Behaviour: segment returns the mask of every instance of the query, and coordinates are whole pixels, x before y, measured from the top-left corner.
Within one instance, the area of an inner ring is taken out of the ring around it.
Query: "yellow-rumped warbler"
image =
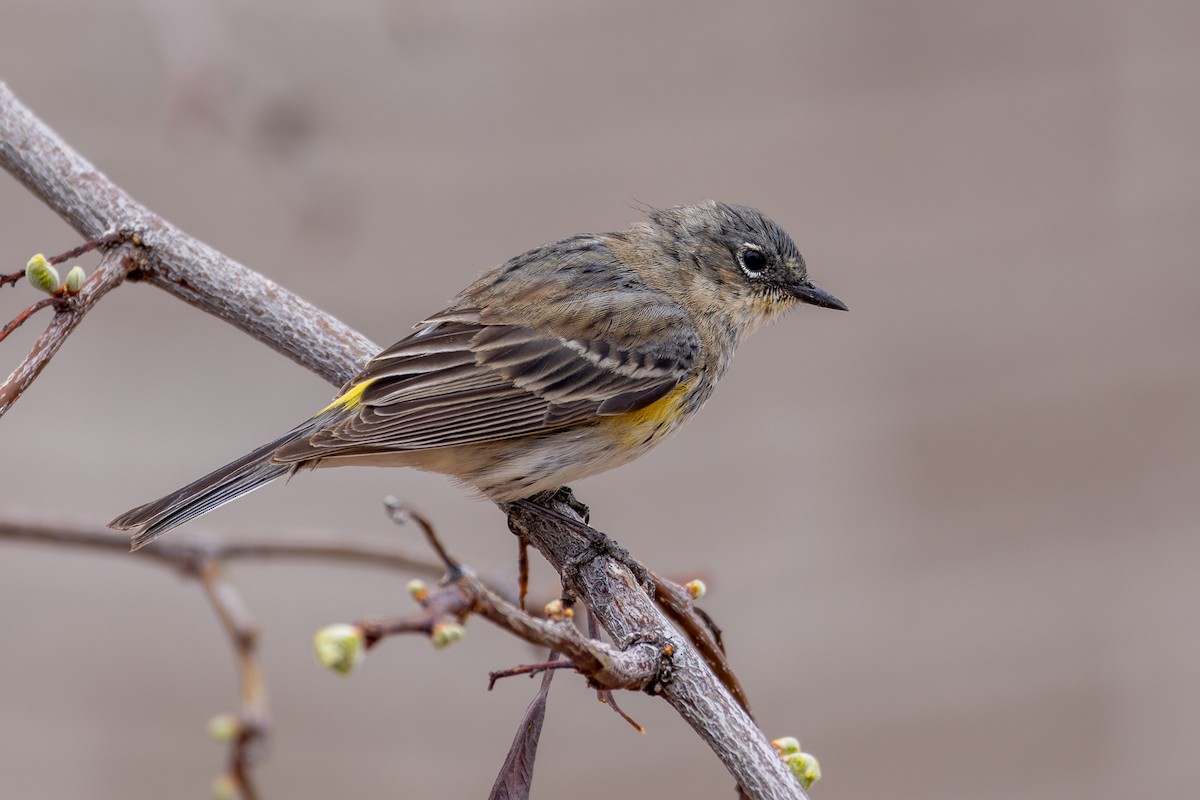
[[[739,340],[799,302],[845,311],[845,304],[809,280],[805,264],[792,239],[775,223],[749,207],[708,201],[649,212],[650,219],[618,233],[578,235],[536,248],[484,274],[456,297],[450,307],[417,324],[417,331],[376,355],[324,410],[281,437],[177,491],[116,518],[110,527],[139,530],[133,538],[134,550],[179,525],[299,468],[341,465],[407,466],[447,474],[499,503],[525,498],[629,462],[648,451],[700,408],[726,370]]]

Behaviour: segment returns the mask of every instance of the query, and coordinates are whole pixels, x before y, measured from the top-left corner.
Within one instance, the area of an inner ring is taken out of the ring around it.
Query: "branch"
[[[255,757],[269,730],[266,684],[258,651],[259,630],[236,587],[223,576],[222,561],[242,559],[293,558],[338,561],[440,575],[438,564],[389,550],[361,545],[276,541],[225,541],[194,530],[175,541],[156,541],[138,553],[143,562],[168,566],[199,582],[231,645],[239,678],[241,698],[237,715],[219,715],[210,722],[210,732],[220,741],[229,741],[229,758],[226,773],[217,779],[243,800],[254,800],[258,795],[251,770]],[[127,535],[101,527],[69,522],[50,523],[40,519],[7,513],[0,517],[0,539],[97,550],[129,557]]]
[[[145,263],[129,279],[142,279],[239,328],[337,386],[349,380],[380,348],[362,335],[272,281],[190,237],[131,198],[44,124],[0,81],[0,164],[89,241],[118,230],[136,234],[147,251]]]
[[[215,536],[201,529],[188,529],[170,538],[158,540],[138,551],[136,557],[145,557],[159,563],[177,568],[207,560],[223,561],[280,559],[313,560],[371,566],[439,577],[444,570],[433,560],[410,555],[393,548],[382,548],[364,544],[334,543],[324,541],[302,542],[244,536],[231,539]],[[0,539],[98,550],[129,557],[129,540],[127,534],[96,525],[64,520],[52,521],[7,510],[0,518]]]
[[[241,700],[236,722],[236,731],[232,737],[227,777],[234,783],[240,800],[257,800],[258,794],[251,779],[250,766],[253,759],[253,748],[266,737],[269,724],[264,677],[258,654],[258,625],[250,615],[237,589],[224,578],[220,564],[208,559],[198,565],[195,576],[201,582],[210,605],[218,617],[234,651],[241,689]]]
[[[65,302],[62,298],[56,297],[47,297],[36,302],[21,312],[9,322],[0,328],[0,343],[11,333],[22,325],[32,316],[37,312],[45,308]]]
[[[94,274],[86,281],[78,294],[62,301],[65,307],[57,312],[46,330],[33,346],[31,352],[0,386],[0,417],[4,414],[36,378],[62,346],[90,309],[102,297],[122,282],[134,265],[132,247],[123,245],[106,254]],[[0,83],[0,96],[4,87]],[[4,144],[0,141],[0,154]]]
[[[746,712],[751,713],[748,698],[739,680],[727,661],[720,635],[720,630],[706,614],[694,606],[691,596],[684,587],[675,582],[651,573],[655,588],[655,598],[659,606],[669,619],[687,635],[705,661]]]
[[[803,798],[804,794],[774,748],[767,741],[758,727],[710,670],[685,636],[672,626],[634,578],[628,568],[609,557],[588,558],[588,539],[545,515],[533,512],[518,503],[508,507],[510,524],[549,560],[560,574],[567,564],[578,564],[574,589],[597,617],[616,645],[651,639],[672,650],[672,677],[662,683],[659,692],[713,750],[750,798]],[[550,507],[553,511],[584,524],[570,504],[556,499]]]
[[[133,200],[70,148],[0,84],[0,163],[88,240],[117,229],[138,236],[146,249],[143,262],[128,278],[142,279],[234,325],[337,385],[348,381],[379,348],[358,333],[269,280],[186,235]],[[656,653],[671,648],[672,678],[661,685],[661,694],[711,747],[751,798],[804,798],[803,791],[762,734],[688,642],[663,616],[623,565],[606,556],[580,561],[588,552],[588,543],[566,525],[510,508],[510,523],[560,571],[569,566],[576,577],[577,590],[622,651],[646,641]],[[558,509],[562,515],[578,519],[566,505]]]
[[[569,622],[536,618],[509,603],[487,587],[469,571],[464,571],[420,599],[423,612],[405,617],[364,619],[351,624],[328,626],[317,637],[350,637],[350,646],[346,651],[356,656],[359,646],[369,649],[388,637],[403,634],[421,634],[429,637],[439,649],[461,637],[461,623],[474,613],[530,643],[567,656],[570,667],[587,677],[591,685],[604,689],[621,689],[654,692],[663,678],[663,672],[673,653],[671,645],[662,646],[648,639],[630,642],[624,649],[585,637]],[[321,658],[326,667],[345,673],[358,663],[348,662],[339,651],[337,657]],[[441,637],[440,632],[451,626],[459,629],[452,637]],[[510,671],[491,672],[491,683]]]
[[[449,555],[432,524],[419,512],[390,497],[384,502],[392,519],[398,523],[414,520],[447,570],[439,586],[431,592],[419,582],[409,586],[413,596],[422,607],[421,613],[404,617],[362,620],[349,626],[335,625],[327,636],[336,637],[348,628],[352,641],[361,636],[363,648],[370,648],[386,637],[398,634],[421,633],[431,638],[435,646],[441,647],[461,637],[461,625],[471,613],[478,614],[527,642],[567,656],[575,669],[588,677],[590,683],[604,690],[625,689],[652,691],[670,654],[669,645],[664,652],[651,641],[632,642],[622,648],[612,647],[593,636],[585,637],[569,621],[570,613],[554,612],[547,608],[548,619],[540,619],[513,605],[486,586],[474,572]],[[337,671],[343,671],[355,662],[342,659],[339,652]],[[357,644],[351,641],[352,650],[357,651]]]

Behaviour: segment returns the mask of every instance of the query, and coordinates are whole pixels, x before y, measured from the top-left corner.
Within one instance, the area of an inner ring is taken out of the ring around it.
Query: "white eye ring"
[[[760,277],[768,266],[767,258],[760,247],[747,242],[742,245],[737,254],[737,259],[741,268],[746,275],[752,278]]]

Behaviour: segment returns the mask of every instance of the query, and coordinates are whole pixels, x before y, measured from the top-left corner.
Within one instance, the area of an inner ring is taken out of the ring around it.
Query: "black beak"
[[[811,281],[806,281],[788,287],[788,291],[795,297],[805,303],[821,307],[845,311],[849,310],[844,302]]]

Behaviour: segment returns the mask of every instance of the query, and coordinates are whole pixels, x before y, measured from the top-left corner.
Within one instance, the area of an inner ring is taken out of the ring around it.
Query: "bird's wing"
[[[435,448],[528,436],[593,418],[636,411],[664,397],[689,373],[699,356],[699,339],[682,309],[665,312],[659,303],[648,329],[657,332],[657,338],[639,336],[637,331],[626,324],[620,337],[596,332],[589,338],[558,333],[553,326],[513,324],[486,309],[457,307],[430,318],[419,331],[379,353],[329,408],[342,410],[308,437],[281,447],[273,456],[275,462],[293,463],[328,457]],[[673,325],[664,318],[678,314]]]

